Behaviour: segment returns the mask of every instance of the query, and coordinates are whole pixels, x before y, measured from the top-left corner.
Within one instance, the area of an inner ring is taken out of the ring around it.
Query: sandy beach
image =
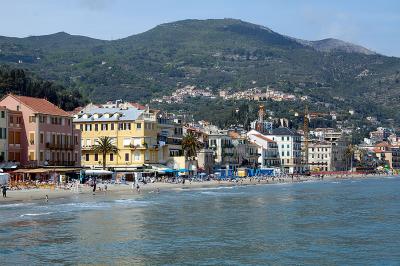
[[[385,177],[387,175],[356,175],[336,176],[326,176],[322,179],[319,177],[310,176],[297,178],[287,177],[279,177],[264,179],[244,178],[238,179],[238,182],[223,180],[220,181],[214,180],[199,182],[200,181],[192,182],[186,181],[185,184],[179,183],[169,183],[159,182],[144,184],[140,184],[140,193],[134,189],[133,191],[131,183],[125,184],[107,184],[107,191],[104,191],[104,185],[99,183],[97,187],[103,189],[95,191],[95,194],[102,194],[106,193],[117,194],[123,194],[130,193],[138,195],[140,194],[160,191],[172,190],[191,189],[208,188],[234,186],[263,185],[282,183],[290,183],[310,181],[316,181],[342,179],[350,179],[373,178]],[[76,195],[89,195],[93,194],[91,187],[84,185],[80,185],[78,189],[67,190],[59,188],[53,190],[47,189],[7,190],[7,198],[3,198],[0,200],[0,204],[14,202],[19,202],[45,200],[47,195],[49,199],[64,198]]]

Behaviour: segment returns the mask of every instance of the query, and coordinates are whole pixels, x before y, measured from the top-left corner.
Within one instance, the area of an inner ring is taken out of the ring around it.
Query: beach
[[[169,190],[194,189],[205,188],[238,186],[261,185],[265,185],[281,183],[289,183],[313,181],[325,180],[346,179],[373,178],[378,178],[384,175],[349,175],[344,176],[333,175],[321,177],[312,176],[290,177],[292,176],[270,178],[266,179],[248,178],[241,178],[236,181],[221,180],[197,181],[186,181],[185,184],[179,183],[155,182],[154,183],[140,184],[140,193],[136,189],[132,189],[132,183],[122,184],[107,184],[107,191],[104,190],[104,184],[98,184],[96,192],[92,192],[92,187],[85,185],[79,185],[79,189],[64,189],[60,188],[50,189],[33,189],[11,190],[7,190],[7,198],[1,198],[0,203],[22,202],[46,200],[46,194],[49,200],[69,197],[80,194],[85,195],[97,194],[101,195],[106,193],[111,194],[122,194],[131,193],[135,195]]]

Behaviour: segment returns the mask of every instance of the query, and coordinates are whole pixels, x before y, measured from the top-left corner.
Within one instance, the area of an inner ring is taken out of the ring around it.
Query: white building
[[[280,162],[277,143],[271,139],[265,136],[259,132],[255,130],[251,130],[247,135],[250,140],[258,146],[258,155],[259,153],[258,162],[260,167],[263,168],[277,168],[280,166]]]
[[[302,164],[301,143],[301,135],[294,130],[289,128],[283,127],[272,129],[270,133],[264,135],[276,142],[278,147],[279,157],[281,161],[281,168],[283,172],[288,173],[301,173],[305,171],[304,165]]]

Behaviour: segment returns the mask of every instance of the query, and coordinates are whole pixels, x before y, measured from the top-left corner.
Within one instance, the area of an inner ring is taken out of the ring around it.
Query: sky
[[[400,57],[400,0],[279,0],[148,0],[144,1],[128,0],[0,0],[0,35],[4,36],[23,37],[35,35],[44,35],[62,31],[76,35],[82,35],[100,39],[116,39],[143,32],[163,23],[186,19],[231,18],[239,19],[268,27],[279,33],[293,37],[309,40],[316,40],[326,38],[335,38],[361,45],[376,52],[386,55]]]

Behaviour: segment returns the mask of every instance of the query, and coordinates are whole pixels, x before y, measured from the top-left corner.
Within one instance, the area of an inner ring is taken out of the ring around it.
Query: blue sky
[[[302,39],[313,40],[331,37],[359,44],[382,54],[400,57],[400,0],[346,0],[302,0],[283,0],[279,1],[257,0],[150,0],[143,1],[126,0],[0,0],[1,15],[0,20],[0,35],[22,37],[33,35],[40,35],[63,31],[73,34],[83,35],[101,39],[116,39],[145,31],[159,24],[189,18],[201,19],[212,18],[235,18],[266,26],[279,33]]]

